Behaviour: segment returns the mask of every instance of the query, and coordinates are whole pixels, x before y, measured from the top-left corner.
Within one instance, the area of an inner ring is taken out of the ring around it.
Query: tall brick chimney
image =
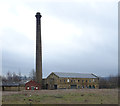
[[[39,83],[42,87],[42,48],[41,35],[41,17],[42,17],[40,13],[38,11],[35,16],[36,18],[36,79],[37,83]]]

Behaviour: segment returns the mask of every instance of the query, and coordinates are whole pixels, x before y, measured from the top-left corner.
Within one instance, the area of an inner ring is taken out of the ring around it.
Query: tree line
[[[20,82],[22,80],[36,80],[36,73],[34,69],[29,72],[29,76],[22,76],[20,71],[17,75],[14,71],[12,74],[9,70],[6,74],[6,76],[0,76],[0,81],[5,82]],[[99,87],[100,89],[107,88],[118,88],[119,87],[120,89],[120,74],[119,76],[115,75],[117,76],[110,75],[109,77],[99,77]]]
[[[110,75],[109,77],[100,77],[99,80],[99,87],[100,89],[105,88],[116,88],[120,87],[120,74],[119,76],[115,75],[117,76]]]
[[[18,74],[14,72],[13,73],[9,71],[5,74],[7,75],[1,76],[0,77],[1,81],[4,82],[19,82],[23,80],[29,80],[27,79],[31,80],[35,80],[36,73],[35,73],[34,69],[29,72],[29,76],[23,75],[25,76],[22,76],[20,71]]]

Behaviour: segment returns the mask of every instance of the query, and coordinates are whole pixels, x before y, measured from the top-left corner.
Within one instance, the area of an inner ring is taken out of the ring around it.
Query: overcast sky
[[[42,61],[43,77],[45,77],[52,72],[70,72],[89,73],[93,73],[99,76],[103,76],[116,75],[118,72],[118,2],[115,0],[70,0],[72,1],[64,0],[60,0],[56,2],[55,0],[50,0],[50,3],[46,0],[4,0],[0,2],[0,44],[0,48],[2,44],[2,73],[5,74],[9,71],[18,73],[20,70],[23,75],[29,75],[30,70],[35,69],[35,58],[36,36],[36,20],[35,16],[36,12],[40,12],[42,16],[41,20],[42,48],[42,56],[43,54]]]

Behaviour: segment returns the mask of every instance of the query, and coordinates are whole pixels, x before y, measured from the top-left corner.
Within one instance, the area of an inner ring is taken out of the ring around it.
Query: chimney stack
[[[38,84],[39,82],[40,86],[42,86],[42,48],[41,35],[41,17],[42,17],[40,13],[38,11],[35,16],[36,18],[36,80]]]

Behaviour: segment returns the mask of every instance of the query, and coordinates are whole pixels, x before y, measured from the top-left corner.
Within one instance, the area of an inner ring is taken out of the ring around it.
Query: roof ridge
[[[98,77],[90,73],[78,73],[64,72],[51,72],[53,73],[60,77],[71,77],[76,78],[74,77],[79,78],[94,78]]]
[[[76,72],[52,72],[55,73],[76,73]],[[81,74],[93,74],[91,73],[81,73],[77,72],[77,73]]]

